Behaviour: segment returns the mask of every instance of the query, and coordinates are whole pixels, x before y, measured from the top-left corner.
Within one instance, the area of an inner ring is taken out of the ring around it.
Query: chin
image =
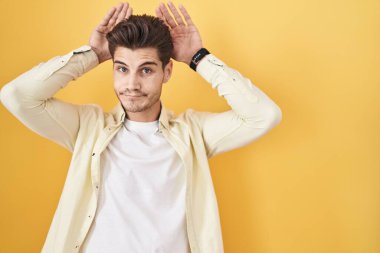
[[[128,112],[133,112],[133,113],[137,112],[141,112],[146,110],[150,108],[150,106],[134,102],[127,101],[123,103],[123,105],[124,109]]]
[[[138,112],[142,112],[148,110],[152,107],[154,103],[149,103],[149,101],[146,96],[141,97],[137,98],[131,98],[124,96],[123,97],[121,101],[121,102],[124,108],[127,112],[137,113]]]

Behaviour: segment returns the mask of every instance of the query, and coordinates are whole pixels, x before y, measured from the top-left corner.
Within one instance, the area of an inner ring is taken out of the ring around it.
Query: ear
[[[164,70],[164,80],[163,82],[165,83],[170,79],[173,67],[173,62],[174,61],[170,60],[169,61],[165,67]]]

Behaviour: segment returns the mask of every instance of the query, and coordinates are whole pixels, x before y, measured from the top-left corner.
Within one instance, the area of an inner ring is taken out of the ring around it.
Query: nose
[[[138,75],[136,74],[130,74],[127,79],[126,82],[126,89],[130,91],[139,90],[140,90],[141,86],[140,80]]]

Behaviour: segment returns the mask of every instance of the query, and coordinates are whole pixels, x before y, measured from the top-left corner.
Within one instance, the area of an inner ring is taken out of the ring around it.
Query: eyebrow
[[[155,62],[151,61],[146,61],[148,62],[145,62],[139,65],[138,67],[140,67],[146,65],[154,65],[158,66],[159,65]],[[115,63],[113,64],[118,63],[122,65],[129,66],[125,63],[117,60],[113,62]]]

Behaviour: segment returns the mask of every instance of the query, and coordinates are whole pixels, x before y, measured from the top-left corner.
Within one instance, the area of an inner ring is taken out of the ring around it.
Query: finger
[[[160,9],[165,19],[172,29],[173,28],[177,26],[177,24],[176,23],[170,14],[166,6],[162,3],[160,3]]]
[[[159,7],[157,7],[155,11],[156,11],[156,16],[163,21],[166,26],[170,29],[170,27],[168,23],[166,21],[164,17],[162,12],[161,11]]]
[[[113,6],[108,12],[101,22],[100,25],[102,26],[106,26],[116,10],[115,6],[114,8]]]
[[[179,4],[179,7],[181,12],[184,17],[187,24],[190,25],[194,25],[190,17],[190,16],[185,8],[182,4]]]
[[[126,19],[127,19],[132,15],[133,11],[132,7],[128,8],[125,18]]]
[[[130,4],[127,3],[123,4],[123,5],[122,9],[117,18],[116,23],[118,23],[124,19],[126,15],[127,11],[129,7],[129,5]]]
[[[117,8],[111,19],[109,21],[107,26],[113,26],[116,21],[117,18],[123,6],[123,3],[120,3],[117,7]]]
[[[162,19],[161,11],[160,10],[158,6],[155,10],[155,13],[158,18]]]
[[[183,20],[176,8],[174,4],[170,1],[169,1],[168,5],[175,18],[176,22],[177,20],[178,25],[186,25]]]

